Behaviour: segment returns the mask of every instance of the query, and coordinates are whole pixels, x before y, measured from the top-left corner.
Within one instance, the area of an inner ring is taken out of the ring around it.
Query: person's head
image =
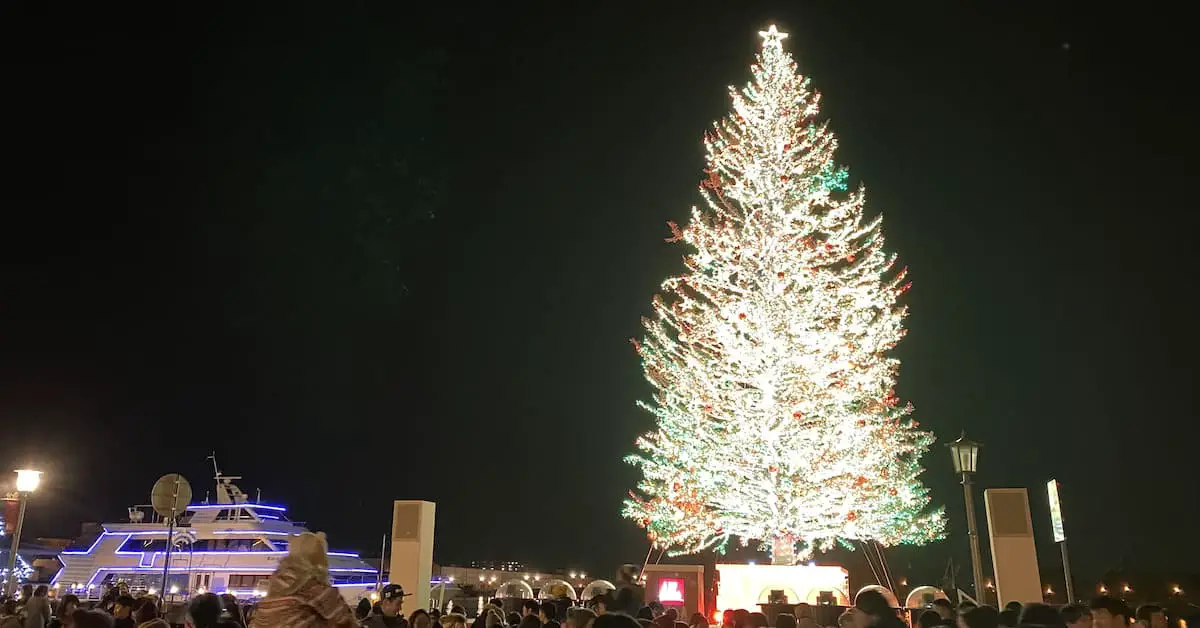
[[[158,616],[156,601],[148,597],[137,600],[137,606],[132,614],[133,622],[139,625],[157,618]]]
[[[1100,596],[1093,599],[1089,605],[1092,615],[1094,628],[1123,628],[1127,625],[1130,613],[1125,603],[1118,599],[1108,596]]]
[[[701,613],[692,613],[688,623],[690,628],[708,628],[709,624],[708,619]]]
[[[192,598],[188,606],[188,615],[194,628],[215,628],[220,620],[223,608],[217,595],[210,593],[205,593]]]
[[[628,584],[633,585],[637,583],[637,579],[639,568],[633,564],[624,564],[618,568],[616,576],[616,584],[619,586],[623,584]]]
[[[752,612],[749,617],[750,625],[753,628],[766,628],[769,626],[769,622],[765,614],[761,612]]]
[[[519,628],[542,628],[542,623],[538,614],[533,614],[524,616],[519,624]]]
[[[1014,611],[1019,615],[1022,609],[1022,603],[1018,601],[1009,601],[1005,606],[1005,610],[1009,610]]]
[[[607,610],[612,604],[610,593],[606,591],[592,597],[588,604],[595,615],[601,615],[607,612]]]
[[[919,628],[935,628],[942,625],[943,619],[937,610],[932,608],[921,612],[918,621]]]
[[[988,606],[977,606],[959,614],[957,621],[958,628],[998,628],[999,624],[999,613],[994,607]]]
[[[128,595],[119,595],[116,599],[113,608],[113,616],[116,618],[125,618],[129,617],[134,609],[135,599]]]
[[[952,620],[955,616],[955,611],[953,606],[948,599],[938,598],[933,600],[931,608],[936,611],[943,620]]]
[[[413,611],[409,618],[409,628],[430,628],[432,621],[428,612],[423,609],[419,608],[417,610]]]
[[[858,593],[853,607],[859,611],[857,615],[860,626],[867,625],[873,625],[883,618],[894,617],[895,613],[887,599],[879,591],[872,589]]]
[[[388,584],[380,591],[380,605],[383,616],[394,617],[399,615],[403,608],[403,603],[404,599],[407,595],[401,585],[397,584]]]
[[[45,584],[36,586],[33,595],[36,597],[46,597],[48,594],[48,588]]]
[[[576,608],[566,609],[566,628],[588,628],[588,623],[595,620],[596,616],[595,612],[591,609],[585,609],[580,606],[574,606]]]
[[[321,532],[305,532],[289,538],[288,543],[288,558],[305,563],[327,572],[328,568],[328,548],[325,534]]]
[[[646,605],[639,608],[637,612],[637,619],[654,620],[654,615],[653,610],[650,606]]]
[[[525,600],[522,604],[521,614],[523,618],[531,615],[537,616],[539,612],[540,606],[538,602],[534,600]]]
[[[1019,620],[1021,624],[1032,624],[1042,626],[1045,628],[1062,628],[1065,626],[1059,613],[1056,609],[1045,604],[1039,603],[1031,603],[1025,605],[1021,611]]]
[[[856,612],[854,608],[849,608],[838,617],[838,628],[854,628],[856,624],[856,620],[855,616]]]
[[[444,628],[466,628],[467,624],[464,613],[452,612],[441,616],[438,623]],[[459,607],[455,607],[455,611],[460,610]]]
[[[62,618],[67,618],[71,616],[77,608],[79,608],[80,602],[79,598],[73,594],[66,594],[60,599],[57,612],[56,614]]]
[[[999,626],[1009,628],[1015,628],[1019,623],[1019,613],[1018,611],[1006,608],[1005,610],[999,612],[997,620]]]
[[[781,613],[776,616],[776,621],[775,628],[797,628],[797,619],[792,613]]]
[[[1150,628],[1166,628],[1167,622],[1164,608],[1156,604],[1144,604],[1138,607],[1135,615],[1138,620],[1143,622]]]
[[[520,622],[522,618],[520,612],[512,611],[507,614],[506,617],[507,623],[511,626],[517,626]]]
[[[4,600],[2,608],[3,615],[8,616],[15,615],[17,611],[17,600],[10,598]]]
[[[505,628],[506,624],[502,613],[498,608],[489,606],[485,611],[484,619],[486,628]]]
[[[721,626],[725,627],[729,627],[734,625],[736,619],[734,609],[727,609],[722,612]]]
[[[1064,624],[1068,628],[1092,628],[1092,614],[1088,606],[1081,603],[1075,603],[1063,607],[1060,611],[1060,616]]]
[[[355,609],[355,616],[360,622],[366,620],[370,614],[372,606],[371,600],[365,598],[360,599]]]
[[[33,596],[34,587],[30,584],[24,584],[21,589],[21,599],[27,600]]]
[[[555,605],[550,603],[544,603],[540,605],[539,612],[539,618],[543,624],[548,623],[557,619],[557,609]]]
[[[76,628],[113,628],[113,618],[109,615],[101,611],[78,609],[72,614],[73,624]]]

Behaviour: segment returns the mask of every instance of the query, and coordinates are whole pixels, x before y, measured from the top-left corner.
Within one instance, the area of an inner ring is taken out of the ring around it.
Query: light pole
[[[16,567],[20,538],[23,526],[28,498],[31,493],[36,490],[40,482],[41,471],[22,469],[14,471],[17,475],[16,486],[19,497],[19,513],[13,536],[5,585],[5,594],[9,596],[14,595],[16,588]]]
[[[964,431],[960,437],[948,445],[952,453],[955,472],[960,475],[964,493],[975,592],[981,603],[986,603],[986,594],[984,588],[982,566],[971,478],[977,469],[978,455],[981,444],[967,438]]]

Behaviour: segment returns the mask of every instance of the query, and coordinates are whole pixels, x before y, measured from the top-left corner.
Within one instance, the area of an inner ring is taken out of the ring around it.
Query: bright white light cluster
[[[733,112],[706,136],[708,178],[700,187],[707,206],[693,210],[687,227],[671,226],[675,237],[694,250],[684,258],[686,273],[666,280],[653,304],[654,316],[644,321],[646,336],[637,346],[656,397],[644,406],[657,417],[658,429],[637,440],[640,453],[629,458],[643,470],[644,480],[626,503],[624,514],[644,527],[654,544],[683,553],[724,545],[732,538],[771,546],[776,563],[790,564],[849,540],[875,540],[884,545],[925,542],[942,536],[945,521],[941,510],[929,511],[927,489],[921,484],[919,459],[934,439],[908,418],[912,406],[899,403],[893,390],[899,363],[887,354],[903,336],[905,270],[894,270],[895,256],[885,253],[880,217],[865,218],[863,189],[847,190],[848,171],[835,163],[836,138],[817,117],[819,99],[781,44],[786,35],[773,26],[762,34],[764,45],[752,70],[755,79],[742,90],[731,89]]]

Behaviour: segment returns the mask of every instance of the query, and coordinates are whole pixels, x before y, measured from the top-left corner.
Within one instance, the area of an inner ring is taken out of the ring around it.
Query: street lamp
[[[28,496],[37,489],[40,482],[41,471],[22,469],[14,471],[17,475],[16,486],[19,498],[19,512],[17,522],[14,531],[9,560],[7,576],[4,590],[6,595],[12,596],[16,589],[16,567],[20,538],[22,531]]]
[[[981,444],[967,438],[964,431],[960,438],[948,444],[952,454],[955,473],[960,475],[963,488],[967,518],[973,576],[976,595],[980,596],[980,602],[985,602],[986,595],[983,585],[983,576],[975,509],[973,499],[971,476],[977,471],[978,455]]]

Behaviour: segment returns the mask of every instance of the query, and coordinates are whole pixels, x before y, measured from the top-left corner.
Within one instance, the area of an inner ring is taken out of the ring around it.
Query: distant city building
[[[519,572],[527,570],[525,564],[517,561],[472,561],[469,566],[475,569],[482,569],[512,572]]]

